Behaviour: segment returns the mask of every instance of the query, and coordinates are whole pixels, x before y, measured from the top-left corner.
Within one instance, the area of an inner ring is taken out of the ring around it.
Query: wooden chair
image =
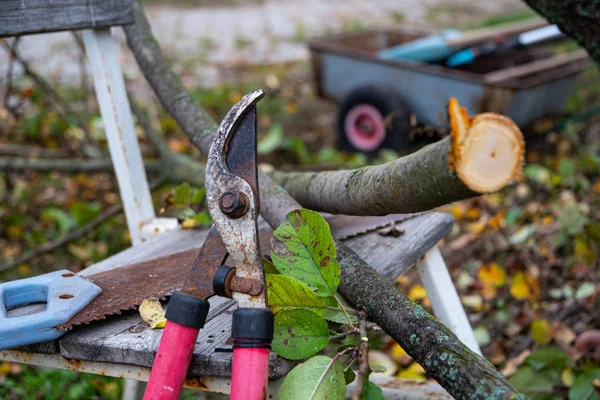
[[[87,55],[92,68],[95,89],[120,190],[133,247],[91,266],[80,273],[84,276],[200,246],[207,234],[207,230],[180,230],[175,219],[156,218],[119,63],[119,48],[111,33],[110,27],[134,22],[130,0],[65,0],[56,5],[43,0],[3,0],[0,6],[0,37],[57,31],[82,29]],[[151,330],[141,319],[137,311],[131,311],[75,329],[55,341],[0,352],[2,360],[118,377],[139,381],[147,380],[162,331]],[[346,239],[347,244],[388,278],[395,279],[416,263],[436,315],[466,344],[476,352],[480,352],[464,310],[436,244],[452,228],[452,216],[440,213],[425,213],[403,221],[397,226],[406,232],[397,238],[370,232]],[[187,386],[218,393],[228,393],[232,354],[227,351],[231,325],[231,316],[235,303],[228,299],[214,297],[211,301],[211,310],[206,327],[201,331],[193,357]],[[429,395],[444,396],[446,392],[437,385],[408,386],[404,389],[391,378],[377,377],[389,398],[423,398]],[[270,371],[274,389],[294,364],[272,354]],[[12,311],[12,315],[31,313],[33,309],[22,308]],[[132,398],[136,386],[129,384],[126,397]],[[262,222],[261,229],[269,231]]]

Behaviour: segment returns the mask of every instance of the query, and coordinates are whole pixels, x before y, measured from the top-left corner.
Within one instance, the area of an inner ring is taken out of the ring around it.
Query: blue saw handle
[[[89,281],[67,270],[62,270],[38,276],[0,284],[0,350],[56,339],[65,332],[55,327],[67,322],[101,293],[102,289]],[[7,309],[26,305],[33,303],[46,303],[46,310],[39,313],[15,317],[7,317]]]

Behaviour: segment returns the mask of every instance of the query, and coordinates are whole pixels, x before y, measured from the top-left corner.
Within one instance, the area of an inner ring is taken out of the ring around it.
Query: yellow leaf
[[[20,239],[23,235],[23,228],[17,225],[9,225],[7,229],[7,236],[13,239]]]
[[[181,228],[184,229],[193,229],[198,226],[200,225],[198,221],[193,218],[186,218],[181,224]]]
[[[397,377],[411,380],[420,381],[426,381],[425,371],[418,363],[414,362],[395,376]]]
[[[600,193],[600,180],[598,180],[594,185],[594,190],[596,193]]]
[[[297,104],[293,102],[290,102],[285,105],[285,111],[290,114],[292,114],[296,112],[297,110]]]
[[[503,211],[498,213],[489,219],[488,224],[493,228],[497,230],[504,227],[505,225],[505,211],[504,213]]]
[[[465,207],[463,203],[455,203],[451,205],[449,211],[453,216],[456,220],[460,220],[463,216],[465,212]]]
[[[467,226],[467,230],[469,233],[476,234],[482,233],[486,226],[486,221],[477,221],[479,222],[469,223]]]
[[[565,387],[570,388],[573,384],[576,378],[575,374],[571,368],[564,368],[561,374],[561,381],[562,383]]]
[[[242,95],[237,91],[231,91],[228,96],[228,100],[232,103],[237,103],[242,97]]]
[[[543,225],[547,226],[552,224],[553,222],[553,217],[551,215],[547,215],[543,217],[541,221]]]
[[[401,275],[396,279],[395,283],[401,286],[407,286],[409,285],[411,281],[409,277],[405,275]]]
[[[395,342],[391,348],[390,352],[392,359],[401,365],[407,365],[413,360],[400,345],[396,343]]]
[[[539,296],[539,285],[535,279],[525,273],[521,271],[516,273],[514,277],[511,280],[510,292],[513,297],[518,300],[536,300]]]
[[[420,301],[425,299],[427,298],[427,294],[425,288],[421,285],[416,285],[411,288],[411,289],[408,295],[409,298],[416,301]]]
[[[533,321],[530,327],[530,334],[535,341],[539,344],[544,345],[548,344],[552,339],[552,328],[550,324],[547,320],[543,319],[537,319]]]
[[[477,220],[480,218],[481,214],[479,209],[477,208],[469,208],[465,214],[465,217],[473,220]]]
[[[506,274],[502,267],[495,263],[491,263],[487,264],[482,264],[478,272],[478,279],[485,284],[490,285],[497,288],[503,287],[506,283],[507,279]]]
[[[477,295],[467,295],[469,296],[464,296],[461,298],[462,302],[463,305],[476,311],[481,311],[483,307],[483,300],[481,296]]]
[[[30,273],[31,269],[29,265],[27,264],[21,264],[17,267],[19,274],[24,275],[26,275]]]
[[[139,313],[143,320],[149,324],[152,329],[157,329],[164,328],[166,321],[165,316],[165,312],[162,307],[161,303],[156,299],[145,299],[142,303],[139,308]]]
[[[575,240],[574,247],[574,254],[577,259],[586,265],[590,265],[590,266],[594,264],[596,258],[592,249],[585,237],[578,236]]]
[[[1,363],[0,364],[0,376],[2,376],[6,375],[10,372],[11,368],[10,363],[8,362],[3,362]]]
[[[481,294],[485,300],[490,300],[496,297],[496,287],[490,284],[486,283],[484,283],[480,291]]]

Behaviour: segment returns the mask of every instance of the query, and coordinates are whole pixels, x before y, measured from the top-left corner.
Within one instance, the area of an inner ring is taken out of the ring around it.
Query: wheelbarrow
[[[521,128],[542,117],[558,113],[575,85],[577,76],[589,65],[587,53],[583,50],[560,54],[553,51],[552,46],[556,41],[528,47],[512,49],[477,59],[473,63],[456,68],[449,68],[444,65],[381,59],[377,54],[382,50],[423,37],[431,33],[405,30],[384,30],[315,39],[309,42],[316,93],[321,97],[336,100],[339,104],[337,127],[340,147],[347,150],[372,153],[382,148],[404,149],[410,142],[409,132],[414,123],[442,128],[447,127],[446,106],[450,97],[456,97],[469,113],[496,112],[512,118]]]

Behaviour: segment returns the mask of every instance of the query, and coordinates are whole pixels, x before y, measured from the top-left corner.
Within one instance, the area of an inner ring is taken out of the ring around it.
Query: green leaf
[[[64,211],[58,208],[54,207],[44,209],[41,213],[41,217],[56,222],[61,236],[69,232],[72,228],[76,226],[76,221]]]
[[[330,366],[332,359],[326,356],[316,356],[297,366],[290,372],[284,380],[278,392],[278,398],[283,399],[308,400],[314,392],[313,400],[343,400],[346,392],[346,385],[344,376],[344,372],[338,359]]]
[[[370,381],[365,381],[365,383],[363,395],[362,399],[365,400],[383,400],[385,399],[382,392],[381,388],[377,386],[377,385]]]
[[[594,387],[592,382],[596,379],[600,378],[600,368],[590,369],[582,373],[578,374],[569,391],[568,396],[568,400],[599,400],[600,396]]]
[[[77,223],[78,226],[82,226],[88,223],[97,216],[101,211],[100,207],[96,204],[90,203],[85,203],[80,201],[76,201],[71,207],[70,212],[73,218]]]
[[[531,224],[522,228],[517,232],[510,237],[510,242],[515,245],[524,243],[535,231],[536,230],[536,226],[535,224]]]
[[[557,382],[556,378],[551,374],[547,372],[539,372],[527,365],[520,368],[508,381],[519,391],[526,395],[529,400],[552,400],[556,397],[551,391],[555,382]]]
[[[571,357],[564,351],[557,347],[544,347],[536,350],[527,358],[526,363],[536,371],[544,369],[553,369],[559,371],[568,366],[574,366],[574,363]]]
[[[327,346],[329,342],[329,333],[327,322],[320,316],[306,309],[293,309],[291,310],[283,311],[275,316],[274,327],[274,338],[272,344],[272,350],[282,357],[294,360],[299,360],[314,355]]]
[[[555,212],[561,225],[567,233],[572,236],[583,233],[585,225],[589,222],[588,218],[580,212],[579,208],[575,206],[564,206],[562,207],[558,206],[553,208]]]
[[[557,171],[561,177],[566,178],[573,178],[575,174],[576,171],[575,166],[572,160],[566,158],[562,158],[559,163],[557,167]]]
[[[206,193],[206,189],[203,187],[194,190],[193,189],[191,203],[193,205],[201,205],[203,202],[205,198]]]
[[[348,323],[348,318],[349,317],[352,324],[358,324],[358,317],[354,315],[350,315],[346,316],[346,314],[341,310],[336,310],[328,309],[323,312],[322,317],[327,320],[335,323],[344,324]]]
[[[515,224],[520,217],[522,215],[523,211],[521,207],[511,207],[506,213],[505,219],[506,225],[509,228],[515,225]]]
[[[191,203],[191,198],[192,200],[191,193],[192,189],[189,183],[184,183],[172,190],[173,197],[172,202],[173,200],[173,205],[184,206],[189,206]]]
[[[301,281],[291,277],[278,274],[266,274],[266,281],[268,292],[268,304],[275,315],[283,311],[302,308],[307,309],[321,316],[326,311],[326,307],[337,307],[337,303],[335,299],[331,297],[320,297],[305,284]]]
[[[269,130],[266,136],[262,137],[258,142],[257,147],[257,151],[259,155],[265,155],[270,153],[276,150],[281,147],[284,141],[284,138],[282,126],[279,124],[274,124]]]
[[[477,342],[480,346],[485,346],[490,343],[491,338],[489,333],[485,327],[481,326],[479,326],[473,330],[473,333]]]
[[[551,178],[551,174],[550,170],[542,166],[535,164],[529,164],[524,167],[524,175],[529,179],[535,182],[543,184],[550,183]]]
[[[345,381],[347,385],[351,383],[355,380],[356,376],[356,374],[351,367],[352,366],[348,366],[346,370],[344,372]]]
[[[582,299],[586,297],[590,296],[595,293],[596,285],[593,283],[589,282],[585,282],[579,287],[575,293],[575,298],[578,299]]]
[[[263,263],[263,269],[265,274],[268,275],[272,275],[279,274],[279,272],[273,264],[269,259],[263,257],[262,261]],[[270,300],[269,298],[269,302],[270,304]]]
[[[275,231],[273,236],[271,257],[275,266],[284,275],[291,276],[304,282],[310,287],[316,288],[317,295],[326,297],[335,295],[340,280],[340,267],[336,259],[336,250],[329,226],[325,220],[319,213],[304,209],[299,209],[286,214],[286,219]]]

